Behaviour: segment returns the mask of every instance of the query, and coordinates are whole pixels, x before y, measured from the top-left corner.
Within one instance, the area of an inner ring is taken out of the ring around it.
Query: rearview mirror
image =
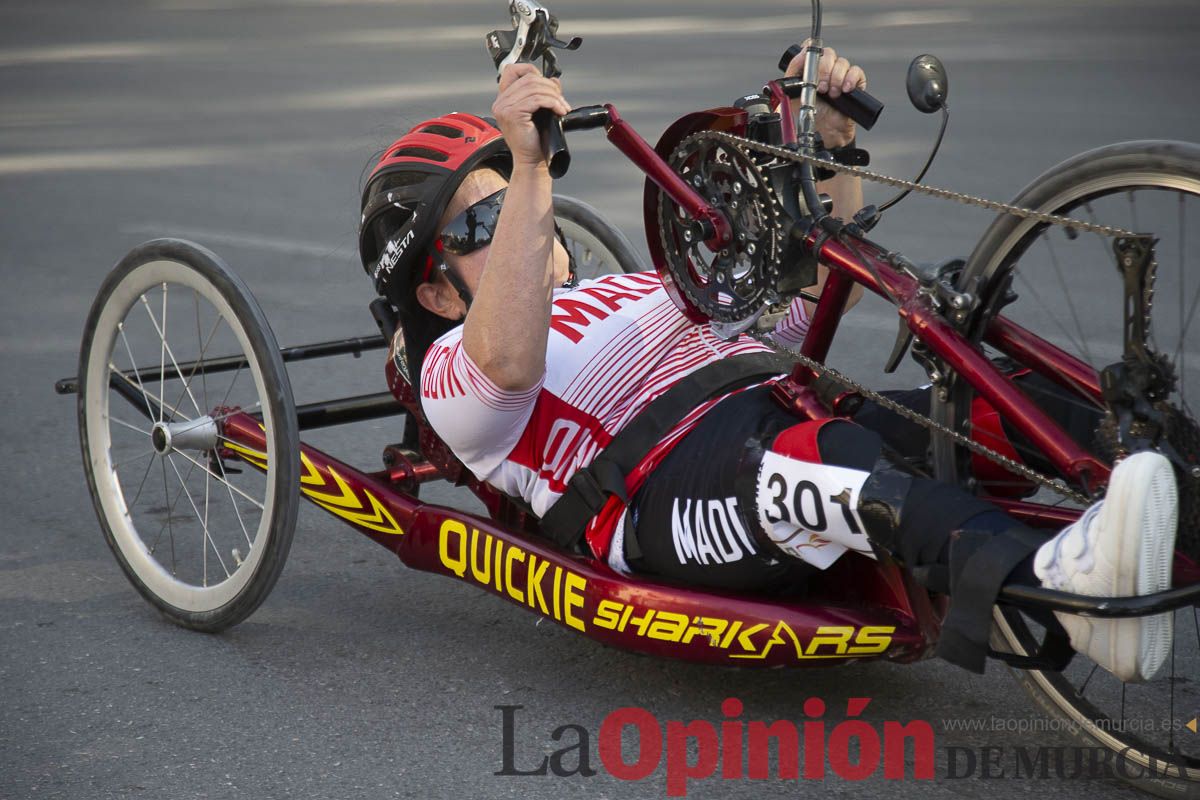
[[[908,69],[906,84],[908,95],[914,107],[924,113],[932,113],[944,107],[948,96],[948,76],[945,68],[940,59],[930,54],[923,54],[914,59]]]

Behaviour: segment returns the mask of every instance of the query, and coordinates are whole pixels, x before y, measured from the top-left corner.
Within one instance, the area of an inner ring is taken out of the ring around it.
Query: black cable
[[[930,167],[940,147],[948,124],[948,104],[943,103],[942,108],[943,113],[941,126],[934,146],[928,158],[920,172],[912,182],[920,183]],[[910,193],[912,189],[904,189],[894,197],[887,201],[878,208],[878,214],[882,213],[903,199]]]

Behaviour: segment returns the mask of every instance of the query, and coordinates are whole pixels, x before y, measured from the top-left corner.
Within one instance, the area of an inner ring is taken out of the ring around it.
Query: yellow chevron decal
[[[267,468],[267,457],[266,453],[241,446],[230,441],[226,440],[222,446],[237,453],[245,460],[257,467],[265,471]]]
[[[323,505],[327,504],[345,509],[357,511],[363,509],[363,504],[344,480],[331,468],[327,469],[337,485],[337,492],[321,492],[314,488],[304,488],[305,483],[315,487],[326,487],[328,483],[320,472],[311,462],[306,455],[301,453],[301,461],[306,473],[301,477],[302,491]]]
[[[353,511],[331,505],[317,498],[316,493],[308,489],[302,489],[314,502],[332,513],[357,525],[384,533],[396,535],[403,535],[403,531],[393,517],[374,495],[368,491],[363,490],[372,507],[372,511]]]
[[[332,492],[328,488],[330,483],[303,451],[300,459],[304,471],[301,477],[301,491],[316,504],[337,516],[362,527],[388,534],[403,535],[403,531],[386,507],[367,489],[362,490],[370,506],[369,510],[345,480],[332,467],[326,468],[335,485]],[[231,442],[224,445],[252,465],[265,471],[267,467],[266,454]]]

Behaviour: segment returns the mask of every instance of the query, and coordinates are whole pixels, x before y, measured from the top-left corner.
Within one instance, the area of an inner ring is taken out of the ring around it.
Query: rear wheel
[[[593,279],[605,274],[638,272],[645,269],[630,241],[622,232],[605,221],[593,207],[569,196],[555,195],[553,199],[555,220],[566,239],[566,245],[574,260],[579,279]]]
[[[103,283],[88,317],[80,354],[78,414],[84,465],[96,512],[109,545],[132,585],[173,622],[194,629],[214,632],[241,621],[261,603],[274,584],[287,558],[297,514],[299,485],[298,430],[290,386],[277,344],[262,312],[246,286],[212,252],[183,241],[163,239],[137,246],[116,266]],[[227,457],[222,421],[237,409],[261,418],[270,470],[263,474]],[[210,369],[215,360],[231,367],[225,370]]]
[[[1200,146],[1171,142],[1132,142],[1087,152],[1043,174],[1016,198],[1014,205],[1153,235],[1158,238],[1150,328],[1158,352],[1169,358],[1178,380],[1167,403],[1167,439],[1184,458],[1200,464],[1200,429],[1194,409],[1200,405],[1200,255]],[[983,307],[970,332],[975,342],[990,353],[982,338],[987,324],[998,312],[1084,361],[1097,371],[1121,359],[1123,348],[1123,288],[1110,238],[1005,215],[991,225],[965,266],[958,285],[980,288]],[[1200,707],[1200,611],[1191,608],[1175,611],[1175,639],[1170,660],[1152,681],[1139,685],[1122,683],[1080,654],[1063,673],[1015,670],[1016,676],[1046,711],[1060,718],[1086,741],[1123,755],[1135,786],[1162,796],[1200,798],[1200,736],[1185,727]],[[1094,454],[1110,463],[1120,452],[1113,424],[1103,422],[1105,409],[1084,391],[1067,389],[1050,394],[1028,393],[1035,402],[1074,404],[1077,412],[1095,417],[1097,425],[1076,438]],[[1200,479],[1176,469],[1181,497],[1176,580],[1196,580],[1187,560],[1200,552]],[[997,607],[992,640],[995,648],[1025,655],[1034,653],[1042,628],[1015,609]],[[932,401],[935,420],[986,441],[986,432],[972,430],[970,410],[974,392],[962,381],[952,381],[948,392]],[[976,488],[969,455],[949,441],[935,437],[934,464],[937,477]],[[1028,500],[1050,506],[1071,505],[1045,488]],[[1041,455],[1020,444],[1016,450],[1026,463],[1036,462]],[[1086,493],[1089,487],[1074,485],[1070,488]]]

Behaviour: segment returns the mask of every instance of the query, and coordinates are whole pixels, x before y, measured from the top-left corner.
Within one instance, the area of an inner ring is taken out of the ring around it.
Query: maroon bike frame
[[[854,253],[844,244],[831,238],[818,243],[819,231],[813,231],[807,240],[823,264],[829,265],[838,293],[820,299],[801,352],[817,360],[823,360],[839,323],[844,302],[843,289],[855,282],[882,296],[896,298],[898,312],[916,338],[968,383],[1041,451],[1059,471],[1093,490],[1108,481],[1109,467],[1077,443],[964,336],[933,305],[916,280],[895,270],[875,245],[862,240]],[[1001,351],[1041,374],[1057,376],[1056,380],[1073,391],[1094,386],[1098,397],[1098,377],[1088,365],[1001,316],[989,328],[987,340]]]

